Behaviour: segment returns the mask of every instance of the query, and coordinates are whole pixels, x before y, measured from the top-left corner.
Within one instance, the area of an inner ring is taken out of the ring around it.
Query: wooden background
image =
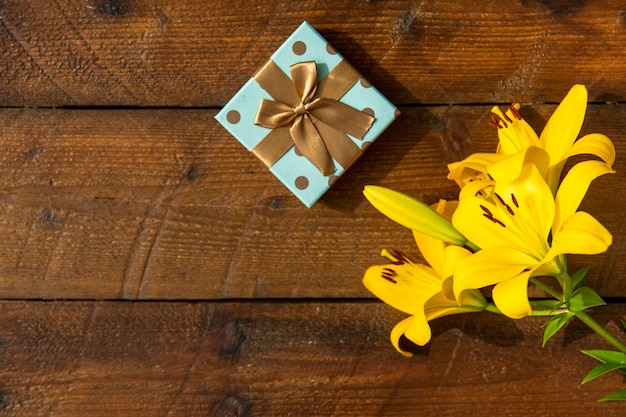
[[[588,86],[590,103],[582,133],[601,132],[612,138],[617,149],[616,175],[597,179],[583,204],[613,232],[614,244],[605,255],[572,258],[572,267],[593,263],[589,284],[610,300],[610,306],[594,310],[594,316],[616,333],[626,313],[625,243],[626,163],[626,1],[331,1],[0,0],[0,416],[518,416],[624,415],[624,406],[595,400],[624,386],[624,379],[611,374],[583,386],[579,382],[595,363],[578,350],[608,347],[597,337],[575,322],[542,349],[542,319],[510,320],[488,314],[448,317],[433,322],[433,341],[410,360],[397,354],[388,342],[388,332],[403,315],[372,298],[359,282],[366,267],[381,262],[380,248],[398,248],[420,258],[408,232],[380,215],[361,197],[364,184],[377,184],[403,191],[429,202],[456,196],[456,186],[446,179],[446,165],[472,152],[493,150],[498,136],[488,122],[491,105],[521,101],[523,115],[540,131],[556,105],[575,82]],[[308,210],[212,118],[216,113],[303,20],[307,20],[403,113],[314,207]]]

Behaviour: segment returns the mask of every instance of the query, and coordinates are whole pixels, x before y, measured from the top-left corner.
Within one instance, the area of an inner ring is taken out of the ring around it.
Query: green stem
[[[614,336],[608,332],[605,328],[598,323],[590,316],[584,311],[580,311],[575,313],[576,318],[577,317],[584,323],[602,337],[608,342],[618,349],[623,353],[626,353],[626,345]]]
[[[558,292],[554,290],[537,278],[533,277],[529,279],[532,283],[544,291],[552,296],[556,299],[561,301],[563,300],[563,296]]]
[[[555,316],[564,313],[568,312],[568,310],[566,309],[559,309],[551,310],[547,309],[544,309],[540,310],[533,310],[530,316],[544,316],[542,317],[549,316]]]
[[[488,303],[485,309],[485,311],[486,311],[498,314],[502,314],[500,310],[493,304]]]
[[[553,316],[569,311],[564,309],[553,309],[555,310],[547,309],[541,310],[533,310],[530,316]],[[485,311],[491,312],[497,314],[503,314],[495,305],[491,304],[487,304]]]
[[[468,240],[465,245],[467,247],[471,249],[473,251],[471,252],[476,252],[480,251],[480,247],[477,246],[473,243]]]
[[[562,300],[570,300],[572,296],[572,290],[573,292],[572,283],[572,279],[568,273],[565,265],[562,273],[556,277],[560,284],[562,288],[563,292],[563,296]],[[564,261],[566,265],[566,261]]]

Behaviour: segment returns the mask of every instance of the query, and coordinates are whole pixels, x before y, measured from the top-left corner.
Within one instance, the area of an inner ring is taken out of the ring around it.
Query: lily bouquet
[[[403,337],[420,346],[427,344],[432,336],[429,321],[446,315],[487,311],[518,319],[528,316],[548,316],[543,339],[544,344],[572,318],[579,319],[614,346],[616,350],[586,350],[582,352],[601,362],[584,378],[584,383],[611,371],[626,373],[626,345],[595,321],[586,310],[606,303],[592,288],[585,285],[585,277],[591,267],[584,267],[572,273],[568,271],[567,254],[600,254],[612,244],[612,234],[588,212],[577,210],[593,179],[614,172],[615,147],[606,135],[595,133],[578,138],[587,107],[587,89],[581,85],[575,85],[553,113],[539,136],[519,114],[519,104],[512,105],[504,112],[494,106],[490,123],[497,128],[499,143],[495,153],[474,153],[464,160],[449,165],[449,178],[460,186],[459,201],[441,201],[433,207],[404,194],[379,186],[365,186],[364,194],[371,204],[386,216],[411,230],[426,264],[415,262],[401,252],[382,250],[389,263],[368,268],[363,279],[365,287],[384,302],[410,315],[391,330],[391,343],[401,354],[412,356],[399,342]],[[549,295],[551,299],[529,300],[528,285],[534,285]],[[563,177],[562,172],[568,158],[576,155],[591,155],[570,168]],[[608,395],[601,400],[626,400],[625,389]],[[484,296],[485,288],[491,288],[489,299]]]

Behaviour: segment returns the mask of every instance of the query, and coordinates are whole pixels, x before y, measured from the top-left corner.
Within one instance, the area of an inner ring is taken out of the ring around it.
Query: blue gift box
[[[256,73],[233,97],[215,117],[246,149],[255,153],[281,182],[308,207],[312,206],[362,153],[389,125],[399,114],[398,110],[374,87],[357,73],[308,22],[303,22],[273,54],[267,64]],[[317,102],[327,104],[333,109],[316,113],[314,101],[302,98],[302,103],[292,107],[279,103],[283,85],[285,91],[291,90],[301,93],[301,87],[286,84],[297,84],[300,72],[293,67],[312,69],[312,78],[317,78],[317,93],[314,86],[311,91],[323,98]],[[325,168],[309,151],[301,152],[308,147],[309,139],[300,132],[313,132],[313,136],[319,136],[322,144],[312,152],[324,154],[331,168]],[[269,125],[263,122],[260,109],[264,103],[272,110],[285,108],[294,113],[284,117],[285,112],[278,111],[271,115]],[[359,136],[343,124],[360,124],[354,121],[368,118],[369,122],[355,128],[360,131]],[[338,111],[349,111],[328,121],[325,116],[338,107]],[[278,127],[272,125],[277,118],[286,125]],[[278,82],[278,88],[271,89],[266,83]],[[309,124],[304,128],[292,128],[298,123]],[[330,135],[342,140],[329,143]],[[328,91],[328,98],[320,91]],[[297,143],[302,145],[293,145],[292,136]],[[298,143],[297,134],[302,135]]]

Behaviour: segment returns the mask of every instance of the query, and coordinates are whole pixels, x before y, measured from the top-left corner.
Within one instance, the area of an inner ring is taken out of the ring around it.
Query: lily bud
[[[363,193],[370,203],[378,210],[387,217],[405,227],[436,239],[459,246],[473,246],[450,222],[428,205],[420,201],[402,193],[379,186],[367,185],[364,189]]]

